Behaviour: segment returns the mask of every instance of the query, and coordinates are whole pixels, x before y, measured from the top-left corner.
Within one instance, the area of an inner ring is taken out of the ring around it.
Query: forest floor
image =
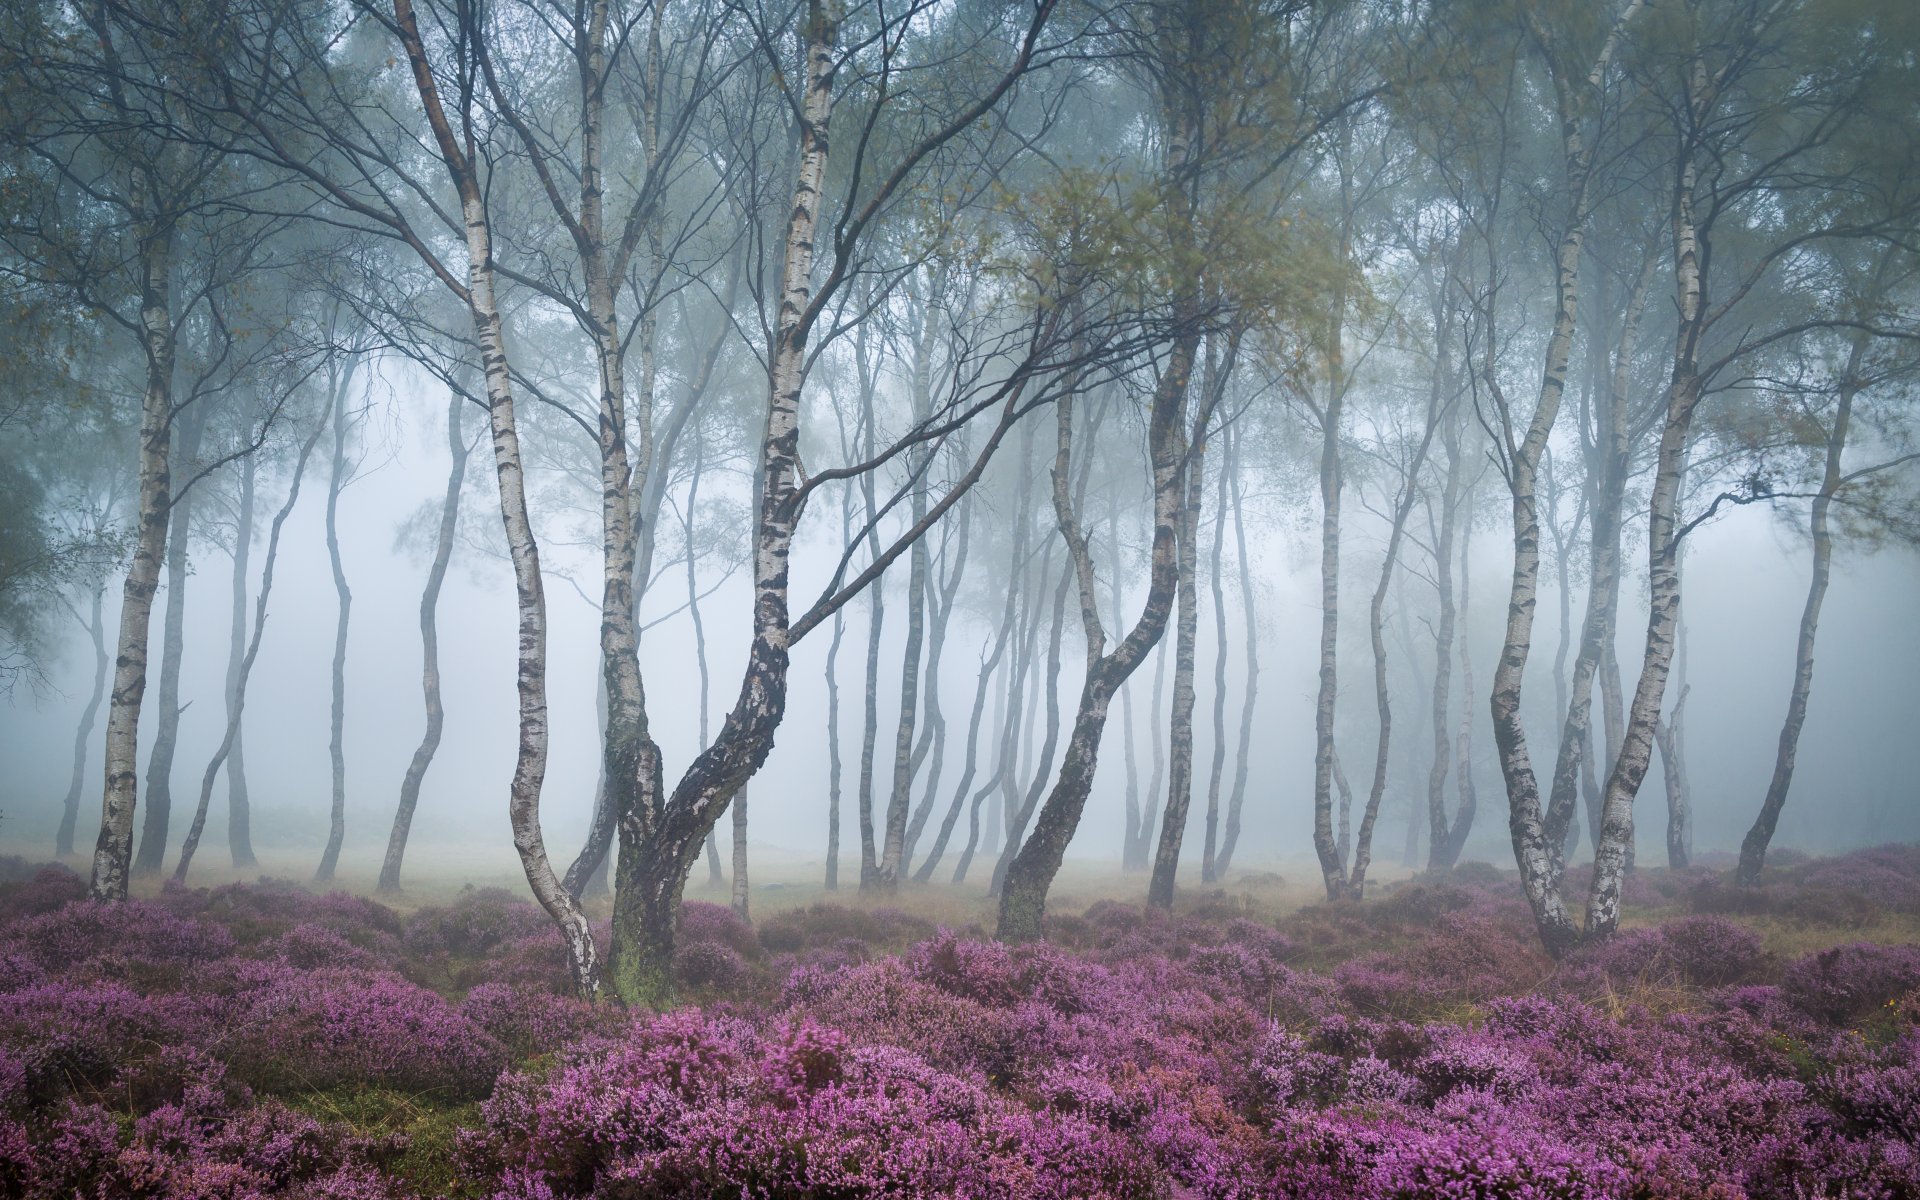
[[[219,879],[100,907],[68,868],[0,859],[0,1196],[556,1200],[577,1197],[1277,1197],[1422,1200],[1427,1197],[1714,1200],[1920,1195],[1920,847],[1885,847],[1824,860],[1779,853],[1761,888],[1735,889],[1715,867],[1635,872],[1622,934],[1557,964],[1541,953],[1511,873],[1472,863],[1444,879],[1385,880],[1365,903],[1317,904],[1306,870],[1250,871],[1184,894],[1173,915],[1139,908],[1143,877],[1073,866],[1050,902],[1047,944],[1009,949],[987,939],[993,908],[980,886],[909,888],[888,899],[822,892],[808,863],[757,865],[753,926],[737,920],[697,866],[676,961],[682,1008],[641,1016],[567,997],[558,937],[519,886],[460,887],[460,874],[426,867],[393,905],[345,890]]]

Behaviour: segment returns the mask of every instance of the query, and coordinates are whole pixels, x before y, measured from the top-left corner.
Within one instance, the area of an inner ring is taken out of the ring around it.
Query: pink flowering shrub
[[[1775,862],[1764,887],[1715,908],[1704,872],[1641,871],[1634,895],[1659,919],[1556,964],[1540,953],[1513,878],[1483,866],[1266,921],[1222,894],[1176,914],[1110,902],[1048,919],[1049,943],[1012,947],[891,910],[820,905],[746,925],[721,905],[685,907],[675,967],[687,1008],[640,1018],[570,996],[559,938],[536,906],[493,889],[406,914],[362,898],[262,881],[104,907],[85,901],[70,871],[0,864],[0,1196],[390,1199],[419,1195],[570,1200],[598,1197],[1151,1197],[1155,1200],[1428,1200],[1443,1197],[1686,1200],[1920,1196],[1920,947],[1853,942],[1788,963],[1772,958],[1737,914],[1757,910],[1821,928],[1848,929],[1854,912],[1894,912],[1920,858],[1901,847],[1827,860]]]

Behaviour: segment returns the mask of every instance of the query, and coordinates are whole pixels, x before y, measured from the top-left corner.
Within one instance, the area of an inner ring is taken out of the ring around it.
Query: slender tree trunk
[[[239,743],[248,683],[262,641],[282,531],[298,499],[307,463],[328,421],[321,420],[299,449],[287,497],[271,522],[263,568],[260,592],[255,603],[253,630],[232,675],[231,696],[222,740],[203,773],[196,809],[183,843],[173,876],[175,884],[184,883],[202,837],[215,782],[224,764],[232,772],[231,752]]]
[[[1254,713],[1258,690],[1258,607],[1244,531],[1242,484],[1239,473],[1239,431],[1229,428],[1227,470],[1232,482],[1232,515],[1244,626],[1243,636],[1245,681],[1236,752],[1234,777],[1227,809],[1224,838],[1216,865],[1217,876],[1224,877],[1229,870],[1241,830],[1242,813],[1250,764]]]
[[[329,752],[332,774],[330,832],[314,879],[321,881],[332,881],[344,838],[346,781],[344,748],[345,672],[352,597],[344,571],[338,535],[337,509],[340,493],[347,481],[348,465],[346,460],[347,392],[353,372],[351,362],[333,389],[333,444],[325,520],[326,543],[337,599],[337,617],[331,673],[331,718]]]
[[[238,707],[242,666],[247,645],[247,605],[251,544],[255,522],[256,458],[250,454],[242,460],[241,487],[236,522],[232,582],[229,658],[225,700],[229,722],[235,728],[225,769],[228,789],[228,836],[231,860],[235,869],[255,866],[257,861],[251,844],[250,821],[251,812],[244,755],[244,726],[233,717]]]
[[[428,123],[460,200],[467,256],[465,293],[485,380],[503,526],[515,575],[518,628],[517,683],[519,732],[508,809],[514,842],[531,890],[562,933],[573,985],[583,996],[598,994],[599,962],[590,927],[572,894],[565,889],[547,854],[538,816],[548,748],[548,718],[546,700],[546,609],[538,549],[527,511],[525,483],[502,317],[496,300],[490,219],[477,169],[441,103],[439,89],[412,8],[412,0],[394,0],[394,19]],[[603,629],[610,608],[603,603]]]
[[[137,802],[137,733],[145,686],[151,609],[166,549],[170,503],[170,452],[175,335],[171,305],[171,275],[174,231],[170,222],[144,223],[138,228],[141,270],[141,338],[146,370],[139,443],[138,500],[134,549],[124,584],[106,732],[102,820],[94,855],[89,895],[96,900],[117,901],[126,899],[133,854],[133,825]]]
[[[1477,811],[1477,791],[1473,780],[1472,743],[1474,685],[1470,644],[1464,623],[1470,613],[1471,547],[1472,522],[1470,508],[1460,530],[1461,553],[1459,562],[1460,588],[1459,612],[1463,623],[1458,635],[1458,646],[1462,704],[1456,744],[1457,806],[1453,819],[1447,826],[1444,850],[1436,867],[1443,871],[1452,869],[1461,857]]]
[[[927,882],[943,856],[976,774],[978,758],[978,739],[985,702],[1016,623],[1018,588],[1010,586],[992,648],[983,658],[978,672],[974,700],[971,708],[962,774],[935,840],[925,859],[913,875],[917,882]],[[1017,577],[1026,552],[1024,522],[1016,526],[1012,559],[1007,576],[1010,581]],[[978,827],[976,806],[973,834],[977,839]],[[996,713],[996,728],[1000,716]]]
[[[1842,463],[1850,426],[1852,404],[1859,388],[1860,368],[1869,342],[1864,334],[1855,339],[1839,393],[1836,414],[1828,434],[1822,483],[1812,502],[1810,520],[1812,572],[1797,635],[1793,675],[1786,715],[1778,741],[1775,763],[1760,810],[1742,843],[1735,879],[1744,886],[1757,883],[1765,863],[1765,857],[1787,799],[1796,765],[1798,743],[1808,710],[1818,624],[1831,573],[1832,543],[1829,512],[1833,498],[1843,482]]]
[[[840,821],[842,770],[839,723],[839,690],[837,680],[837,662],[844,631],[844,616],[836,612],[833,622],[833,633],[827,657],[826,681],[828,702],[827,711],[827,746],[829,761],[829,777],[826,862],[824,884],[826,891],[837,890],[840,847]]]
[[[1336,766],[1335,715],[1338,690],[1338,620],[1342,470],[1340,441],[1347,376],[1341,350],[1346,295],[1344,286],[1338,286],[1332,301],[1329,337],[1328,396],[1319,416],[1322,434],[1319,479],[1322,508],[1321,537],[1321,622],[1315,719],[1315,744],[1313,794],[1314,812],[1313,841],[1328,899],[1338,899],[1346,893],[1347,864],[1344,833],[1335,841],[1332,791]],[[1351,177],[1342,158],[1343,221],[1338,259],[1343,266],[1351,261],[1351,204],[1344,199],[1351,192]]]
[[[914,771],[930,752],[924,793],[907,828],[901,866],[903,873],[910,867],[916,847],[938,799],[939,784],[943,774],[946,726],[940,702],[940,668],[948,629],[966,563],[973,507],[970,501],[962,504],[953,562],[947,563],[945,547],[942,552],[944,575],[931,616],[924,696],[927,719],[912,758]]]
[[[1633,841],[1633,801],[1649,767],[1655,726],[1661,713],[1680,615],[1681,599],[1679,505],[1686,472],[1692,419],[1702,394],[1697,358],[1705,320],[1701,250],[1692,212],[1694,169],[1689,156],[1680,169],[1673,214],[1674,264],[1678,326],[1667,406],[1649,504],[1648,546],[1650,609],[1643,660],[1619,754],[1612,765],[1603,794],[1601,836],[1597,846],[1587,908],[1585,938],[1591,941],[1609,938],[1618,924],[1621,889]]]
[[[1110,653],[1103,653],[1106,637],[1099,617],[1092,559],[1068,490],[1071,428],[1071,398],[1062,398],[1053,482],[1054,511],[1076,581],[1087,644],[1087,668],[1073,729],[1056,783],[1040,812],[1032,833],[1011,862],[1001,893],[997,935],[1002,941],[1030,941],[1041,937],[1046,898],[1090,794],[1110,699],[1165,633],[1178,583],[1177,546],[1185,484],[1186,450],[1184,432],[1188,387],[1200,335],[1184,330],[1176,335],[1154,393],[1148,421],[1148,445],[1153,474],[1154,520],[1149,589],[1140,618]],[[1178,175],[1189,161],[1196,130],[1190,113],[1177,122],[1166,159],[1172,173]],[[1191,297],[1176,298],[1176,312],[1184,309]]]
[[[1668,867],[1673,870],[1685,870],[1690,864],[1691,807],[1681,743],[1683,713],[1689,688],[1683,685],[1673,707],[1671,717],[1656,724],[1655,739],[1661,756],[1668,809],[1666,835]]]
[[[1451,838],[1446,809],[1446,785],[1450,767],[1449,720],[1452,708],[1451,677],[1457,616],[1453,593],[1452,564],[1460,504],[1463,458],[1458,435],[1458,421],[1450,421],[1442,439],[1448,463],[1442,496],[1440,518],[1434,545],[1435,591],[1439,609],[1434,627],[1435,665],[1432,698],[1433,761],[1427,777],[1428,872],[1444,872],[1453,864],[1443,861]]]
[[[1165,670],[1170,642],[1163,640],[1156,645],[1152,698],[1149,715],[1151,727],[1147,739],[1153,750],[1153,767],[1147,791],[1148,805],[1140,814],[1137,826],[1128,831],[1127,871],[1144,871],[1150,867],[1149,849],[1158,826],[1159,802],[1165,777],[1167,741],[1160,733],[1164,727],[1163,706],[1166,690]]]
[[[171,782],[183,707],[180,703],[180,678],[184,647],[184,618],[195,495],[192,491],[173,498],[170,508],[167,553],[167,589],[163,625],[163,640],[154,741],[147,768],[148,799],[133,868],[134,876],[154,875],[162,868],[168,838],[171,809]],[[205,424],[205,405],[193,405],[175,419],[179,435],[173,451],[187,478],[192,478]]]
[[[1213,548],[1209,569],[1216,650],[1212,721],[1213,728],[1202,871],[1203,882],[1212,883],[1218,879],[1217,861],[1221,787],[1224,772],[1227,737],[1226,706],[1228,666],[1228,641],[1223,579],[1224,551],[1232,462],[1223,463],[1216,506]]]
[[[1064,571],[1055,592],[1050,617],[1045,683],[1046,732],[1039,751],[1030,764],[1033,780],[1022,797],[1009,826],[1005,852],[997,859],[989,889],[990,895],[998,895],[1004,885],[1006,873],[1021,842],[1053,770],[1060,732],[1059,677],[1061,662],[1061,644],[1065,621],[1065,603],[1071,581],[1070,575]]]
[[[422,648],[422,686],[426,728],[402,780],[398,804],[378,883],[380,893],[397,893],[408,838],[422,783],[440,742],[444,720],[437,646],[437,604],[452,552],[468,450],[461,426],[462,396],[456,392],[451,395],[446,419],[450,464],[432,558],[418,609]]]
[[[69,791],[63,803],[61,820],[57,831],[56,856],[64,858],[74,855],[74,839],[80,802],[84,787],[85,765],[88,745],[106,690],[110,661],[106,646],[102,608],[106,582],[104,577],[92,592],[87,628],[95,653],[95,667],[93,687],[75,734],[73,765]]]
[[[1180,513],[1177,562],[1174,678],[1168,759],[1168,785],[1148,889],[1149,905],[1171,909],[1192,792],[1193,714],[1196,702],[1194,682],[1198,617],[1197,571],[1200,515],[1203,499],[1208,430],[1204,426],[1211,413],[1211,404],[1196,422],[1185,463],[1185,494]],[[1211,376],[1217,369],[1210,353],[1203,373]]]

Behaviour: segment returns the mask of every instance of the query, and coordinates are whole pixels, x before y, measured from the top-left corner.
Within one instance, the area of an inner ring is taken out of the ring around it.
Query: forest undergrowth
[[[1255,890],[1189,895],[1173,915],[1109,900],[1049,917],[1047,943],[1009,948],[989,940],[963,907],[942,922],[936,893],[906,893],[898,906],[819,902],[743,923],[722,905],[687,903],[677,961],[681,1008],[643,1016],[569,997],[561,943],[543,913],[504,890],[480,889],[410,911],[264,879],[99,905],[66,867],[0,861],[0,1194],[25,1197],[320,1198],[1024,1197],[1711,1200],[1920,1195],[1920,847],[1884,847],[1821,860],[1778,854],[1762,886],[1737,889],[1715,870],[1635,872],[1626,929],[1609,943],[1555,963],[1542,953],[1513,875],[1480,865],[1400,884],[1369,901],[1283,909]]]

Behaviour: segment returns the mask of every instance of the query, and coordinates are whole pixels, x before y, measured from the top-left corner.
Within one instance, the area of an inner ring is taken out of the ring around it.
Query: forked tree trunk
[[[124,583],[116,648],[116,663],[106,726],[102,820],[94,854],[89,894],[95,900],[125,900],[132,866],[134,820],[137,803],[137,733],[145,686],[151,610],[166,549],[170,502],[170,452],[175,335],[171,305],[171,275],[174,230],[170,222],[142,223],[136,227],[141,269],[141,339],[146,371],[139,439],[138,493],[134,548]]]
[[[1044,688],[1046,719],[1046,730],[1041,747],[1028,766],[1033,777],[1014,812],[1008,830],[1005,850],[997,860],[988,893],[997,896],[1003,887],[1006,874],[1052,772],[1060,734],[1059,679],[1061,661],[1061,643],[1065,620],[1065,603],[1071,581],[1070,574],[1063,571],[1051,608]]]
[[[332,397],[333,444],[325,520],[325,538],[337,599],[337,616],[331,672],[331,696],[329,753],[332,777],[329,835],[314,879],[329,882],[333,877],[343,842],[346,785],[344,748],[345,674],[352,596],[345,576],[338,535],[337,509],[340,493],[346,482],[348,468],[345,455],[347,414],[346,395],[354,371],[351,359],[341,378],[335,382]]]
[[[1706,319],[1702,254],[1692,208],[1695,170],[1688,150],[1679,172],[1673,215],[1675,299],[1678,323],[1666,409],[1649,503],[1648,548],[1650,608],[1641,670],[1628,715],[1624,738],[1603,790],[1601,836],[1597,846],[1587,907],[1585,938],[1594,942],[1611,936],[1618,924],[1621,889],[1631,856],[1634,800],[1650,763],[1655,726],[1661,713],[1680,616],[1681,595],[1679,506],[1687,467],[1692,420],[1703,392],[1698,356]]]
[[[1087,667],[1074,724],[1057,780],[1038,816],[1033,831],[1010,864],[1001,893],[997,931],[1000,940],[1031,941],[1041,937],[1046,898],[1090,794],[1110,699],[1165,632],[1178,582],[1177,544],[1184,490],[1186,398],[1200,334],[1184,329],[1177,332],[1154,392],[1148,420],[1148,446],[1153,475],[1154,517],[1150,581],[1141,617],[1110,653],[1103,653],[1106,638],[1099,616],[1092,557],[1067,488],[1071,449],[1071,397],[1061,398],[1053,486],[1054,510],[1077,586],[1086,641]],[[1188,165],[1197,132],[1190,112],[1174,123],[1166,153],[1168,171],[1177,176]],[[1176,312],[1184,312],[1192,297],[1176,298]]]
[[[242,665],[246,656],[248,626],[246,604],[249,588],[250,550],[255,518],[256,458],[251,453],[243,459],[241,485],[236,521],[232,579],[229,659],[225,697],[229,723],[234,726],[232,744],[225,767],[228,795],[228,838],[232,865],[236,868],[252,867],[257,862],[251,843],[250,817],[251,813],[244,754],[244,726],[232,716],[238,707]]]
[[[196,810],[182,846],[172,879],[176,884],[185,882],[202,836],[214,784],[224,764],[231,768],[231,751],[239,743],[248,683],[262,640],[282,530],[297,501],[307,462],[327,422],[321,421],[299,449],[287,497],[271,522],[259,594],[255,605],[253,630],[241,658],[232,671],[232,689],[222,741],[203,773]]]
[[[939,673],[948,629],[968,555],[973,506],[970,502],[962,504],[953,562],[947,562],[946,547],[942,549],[943,580],[937,590],[930,625],[926,676],[923,691],[927,720],[913,754],[913,770],[917,772],[921,760],[928,759],[924,793],[907,827],[901,866],[903,872],[910,868],[916,848],[939,797],[939,783],[943,777],[946,725],[940,701]]]
[[[468,451],[461,427],[462,396],[456,391],[450,397],[446,421],[450,463],[433,553],[418,609],[422,648],[422,686],[426,728],[403,777],[397,808],[378,883],[379,892],[397,893],[410,829],[424,777],[434,757],[442,735],[444,717],[437,647],[437,602],[451,556]]]
[[[1016,624],[1018,588],[1010,586],[994,641],[990,650],[982,659],[977,678],[975,694],[970,713],[964,763],[962,774],[934,842],[921,866],[913,873],[916,882],[927,882],[943,856],[976,775],[981,722],[986,700]],[[1026,553],[1025,538],[1026,524],[1016,524],[1012,558],[1008,572],[1010,581],[1019,574]],[[977,801],[972,834],[970,842],[978,838]],[[996,712],[996,728],[1000,716]]]
[[[155,875],[161,869],[169,835],[171,808],[171,781],[176,755],[181,714],[180,679],[184,647],[184,618],[195,493],[190,490],[173,498],[170,508],[167,553],[167,591],[163,622],[163,641],[154,740],[147,768],[147,804],[132,872],[137,876]],[[180,434],[173,451],[187,478],[192,479],[205,423],[205,404],[195,404],[175,419]]]
[[[89,741],[105,694],[110,662],[106,647],[103,614],[103,599],[106,583],[103,577],[91,594],[87,628],[95,653],[95,666],[93,687],[76,730],[70,787],[62,807],[62,814],[56,837],[56,856],[63,858],[73,855],[78,812],[85,781],[85,763]]]

